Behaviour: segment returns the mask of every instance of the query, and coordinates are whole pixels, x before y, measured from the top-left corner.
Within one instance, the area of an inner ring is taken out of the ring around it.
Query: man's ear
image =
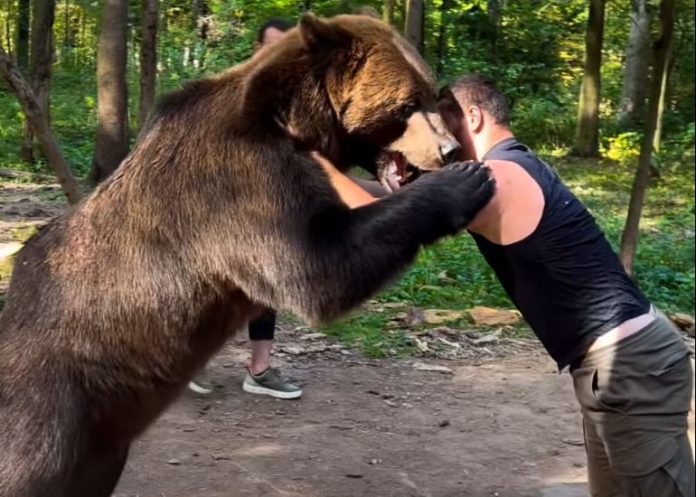
[[[346,31],[318,17],[311,13],[306,13],[300,18],[299,25],[299,29],[303,40],[308,48],[312,49],[339,45],[347,43],[350,38]]]

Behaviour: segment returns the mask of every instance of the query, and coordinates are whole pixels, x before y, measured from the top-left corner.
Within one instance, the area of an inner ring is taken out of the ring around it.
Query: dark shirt
[[[561,369],[583,356],[595,338],[628,320],[648,312],[651,304],[625,272],[617,256],[590,214],[584,206],[565,186],[554,171],[526,147],[512,137],[495,145],[485,156],[483,160],[504,160],[514,162],[523,168],[541,188],[545,202],[542,217],[534,232],[522,240],[509,245],[496,244],[477,234],[472,234],[481,252],[498,277],[503,287],[551,356]]]

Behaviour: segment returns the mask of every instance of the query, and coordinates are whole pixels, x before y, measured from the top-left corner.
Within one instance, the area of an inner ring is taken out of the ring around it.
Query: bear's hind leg
[[[125,465],[129,450],[129,443],[125,443],[94,447],[82,454],[77,463],[75,470],[67,488],[66,497],[109,497],[115,488]]]

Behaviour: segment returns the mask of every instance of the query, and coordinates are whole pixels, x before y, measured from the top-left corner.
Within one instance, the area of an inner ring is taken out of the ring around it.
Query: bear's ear
[[[308,48],[312,49],[339,45],[348,41],[348,34],[342,29],[318,17],[311,13],[306,13],[300,18],[299,25],[299,29],[303,39]]]

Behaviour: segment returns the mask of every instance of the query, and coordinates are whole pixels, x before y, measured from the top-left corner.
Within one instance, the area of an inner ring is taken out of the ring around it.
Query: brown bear
[[[436,87],[420,57],[405,41],[380,21],[364,16],[345,16],[324,20],[308,15],[280,42],[222,74],[193,83],[166,98],[119,169],[79,205],[40,230],[17,255],[6,305],[0,320],[0,497],[105,497],[111,494],[121,473],[131,443],[183,389],[194,372],[263,306],[289,311],[314,324],[328,321],[355,307],[395,278],[413,259],[420,247],[463,228],[489,199],[494,188],[486,169],[477,165],[458,165],[424,175],[379,202],[352,211],[340,201],[323,170],[309,156],[316,149],[344,169],[355,162],[373,168],[392,189],[415,177],[412,168],[439,169],[457,146],[436,112]]]

